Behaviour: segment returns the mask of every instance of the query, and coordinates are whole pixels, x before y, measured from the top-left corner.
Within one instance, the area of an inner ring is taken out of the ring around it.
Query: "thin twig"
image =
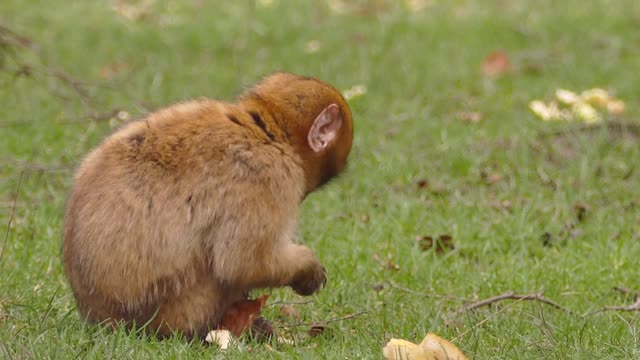
[[[638,297],[634,303],[628,306],[606,306],[599,310],[598,312],[611,311],[624,311],[629,312],[640,311],[640,297]]]
[[[305,301],[280,301],[272,302],[268,304],[265,305],[265,307],[273,306],[278,305],[304,305],[308,304],[313,303],[313,300],[309,300]]]
[[[62,125],[85,124],[92,122],[101,122],[108,121],[114,118],[118,118],[120,114],[123,110],[120,108],[116,108],[103,112],[91,112],[81,117],[65,119],[64,120],[52,121],[46,124],[47,126],[56,125]],[[43,124],[38,122],[18,121],[14,121],[10,122],[0,122],[0,128],[20,127],[43,126]],[[124,122],[126,120],[119,120]]]
[[[0,24],[0,35],[2,35],[5,39],[10,38],[14,40],[16,44],[17,44],[24,47],[31,47],[33,43],[32,42],[29,38],[23,35],[19,34],[13,30],[5,26]]]
[[[0,252],[0,263],[2,262],[3,256],[7,245],[11,227],[15,214],[15,209],[16,205],[20,192],[22,180],[25,171],[21,171],[17,186],[16,194],[11,208],[4,241],[2,248]]]
[[[517,294],[516,295],[513,291],[509,291],[503,294],[489,298],[467,305],[455,311],[452,315],[452,317],[456,317],[466,312],[471,311],[483,306],[487,306],[501,301],[508,300],[516,300],[520,301],[529,300],[538,301],[564,311],[571,313],[571,311],[552,301],[543,296],[542,293],[534,293],[525,295]]]
[[[306,326],[311,326],[321,324],[327,324],[335,322],[347,320],[363,315],[367,313],[367,311],[361,311],[341,317],[334,318],[320,322],[306,323],[281,324],[277,325],[278,326],[284,328],[288,328]]]
[[[494,313],[493,313],[484,319],[465,331],[451,339],[450,341],[454,343],[459,339],[471,331],[485,323],[510,308],[525,300],[526,299],[522,298],[512,303],[507,305],[498,311]]]

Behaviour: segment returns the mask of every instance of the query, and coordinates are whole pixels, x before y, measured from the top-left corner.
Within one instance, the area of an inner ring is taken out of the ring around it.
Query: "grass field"
[[[640,311],[601,310],[608,306],[630,306],[640,288],[640,4],[636,0],[567,1],[424,1],[422,10],[392,0],[308,2],[280,1],[43,1],[1,0],[0,13],[0,223],[8,229],[0,233],[0,359],[133,358],[137,359],[264,358],[334,359],[382,358],[381,348],[392,336],[418,342],[430,331],[453,341],[472,359],[640,359]],[[327,288],[308,300],[283,289],[271,291],[270,303],[292,303],[300,317],[280,315],[280,304],[265,307],[278,332],[296,343],[263,345],[247,341],[223,354],[217,348],[188,343],[177,337],[162,342],[123,331],[110,332],[81,324],[59,260],[63,206],[74,168],[83,155],[121,123],[173,102],[201,96],[230,99],[267,73],[282,70],[320,77],[344,90],[363,84],[367,92],[350,100],[356,123],[356,137],[348,171],[336,182],[306,199],[300,217],[300,238],[316,251],[330,274]],[[527,107],[532,99],[551,99],[558,88],[577,90],[602,87],[626,102],[625,113],[588,128],[580,122],[542,122]],[[510,291],[523,295],[541,293],[560,307],[537,301],[506,300],[465,312],[463,306]],[[511,61],[511,70],[494,78],[482,75],[481,65],[489,53],[501,48]],[[425,249],[425,238],[444,236],[455,248]],[[311,323],[326,324],[320,337],[306,334]]]

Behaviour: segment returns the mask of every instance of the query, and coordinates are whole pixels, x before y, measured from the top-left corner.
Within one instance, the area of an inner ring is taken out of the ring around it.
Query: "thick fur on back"
[[[291,285],[301,293],[313,293],[324,279],[324,270],[309,249],[295,243],[295,222],[298,205],[308,193],[342,170],[351,146],[352,129],[350,112],[338,92],[320,81],[297,90],[309,103],[298,109],[289,109],[289,95],[282,93],[283,80],[286,92],[295,91],[295,86],[286,86],[307,79],[288,74],[275,74],[277,84],[251,90],[235,105],[204,99],[176,104],[127,125],[109,137],[83,160],[77,171],[65,213],[63,263],[82,316],[89,321],[141,325],[149,322],[148,329],[162,336],[178,331],[188,336],[200,335],[217,326],[225,311],[254,288]],[[349,132],[340,143],[340,148],[314,160],[296,139],[325,103],[336,100],[348,117]],[[327,164],[327,156],[340,158],[336,164]],[[332,96],[315,96],[316,87]],[[330,165],[332,174],[323,174]]]

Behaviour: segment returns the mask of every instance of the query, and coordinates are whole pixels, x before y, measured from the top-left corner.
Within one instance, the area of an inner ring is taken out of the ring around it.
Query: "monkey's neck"
[[[325,174],[326,160],[311,150],[307,142],[307,134],[310,128],[304,124],[300,124],[298,120],[302,115],[280,107],[272,101],[268,101],[259,96],[253,95],[243,99],[238,102],[239,107],[250,115],[253,119],[257,126],[261,127],[272,141],[291,146],[293,150],[300,158],[299,164],[303,170],[305,175],[305,196],[329,180]]]
[[[238,103],[241,110],[249,114],[255,125],[268,137],[270,141],[281,143],[291,143],[290,137],[286,130],[281,127],[278,120],[279,120],[280,114],[267,106],[265,106],[258,101],[252,100],[244,100]]]

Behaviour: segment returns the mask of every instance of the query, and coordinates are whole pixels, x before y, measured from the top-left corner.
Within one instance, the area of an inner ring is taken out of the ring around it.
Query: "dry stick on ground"
[[[15,64],[18,67],[14,74],[14,79],[21,76],[29,76],[35,73],[39,73],[47,77],[53,78],[59,83],[70,89],[77,95],[86,108],[93,109],[92,101],[93,97],[90,92],[90,88],[95,87],[118,90],[116,87],[106,84],[92,84],[71,75],[62,70],[46,66],[40,66],[29,63],[22,60],[16,51],[16,47],[33,48],[34,44],[30,39],[25,36],[21,35],[5,26],[0,25],[0,56],[4,55],[10,58]],[[56,89],[50,89],[50,93],[62,99],[67,99],[69,98]]]
[[[11,45],[16,44],[25,47],[32,47],[32,40],[27,37],[17,33],[11,29],[5,26],[0,24],[0,39],[2,39],[4,43],[7,43],[7,45]],[[10,40],[13,44],[9,44]]]
[[[304,323],[282,324],[278,324],[274,326],[284,328],[288,328],[306,326],[322,325],[340,321],[352,319],[367,313],[367,311],[361,311],[341,317],[333,318],[328,320],[310,323]]]
[[[108,121],[114,118],[118,118],[119,114],[123,111],[119,106],[114,109],[100,113],[96,112],[92,112],[82,117],[75,118],[71,118],[63,120],[53,121],[46,125],[62,125],[85,124],[92,122],[103,122]],[[43,126],[43,124],[38,122],[39,123],[24,121],[13,121],[11,122],[0,122],[0,128],[19,127]]]
[[[636,311],[640,311],[640,297],[638,297],[634,303],[628,306],[606,306],[599,310],[598,312],[611,311],[625,311],[629,312]]]
[[[476,309],[480,307],[490,305],[501,301],[508,300],[516,300],[520,301],[529,300],[538,301],[569,313],[573,313],[573,312],[550,300],[543,296],[542,293],[535,293],[526,295],[516,294],[512,291],[509,291],[503,294],[489,298],[467,305],[455,311],[452,315],[452,317],[456,317],[462,314]]]
[[[20,174],[18,181],[16,193],[10,212],[9,219],[7,225],[7,229],[5,235],[4,243],[0,252],[0,264],[1,262],[7,245],[11,227],[11,225],[14,219],[15,213],[15,209],[16,205],[20,192],[22,180],[24,174],[24,170]]]
[[[265,305],[265,307],[280,305],[306,305],[314,302],[312,301],[314,300],[309,300],[305,301],[278,301],[270,303]]]

